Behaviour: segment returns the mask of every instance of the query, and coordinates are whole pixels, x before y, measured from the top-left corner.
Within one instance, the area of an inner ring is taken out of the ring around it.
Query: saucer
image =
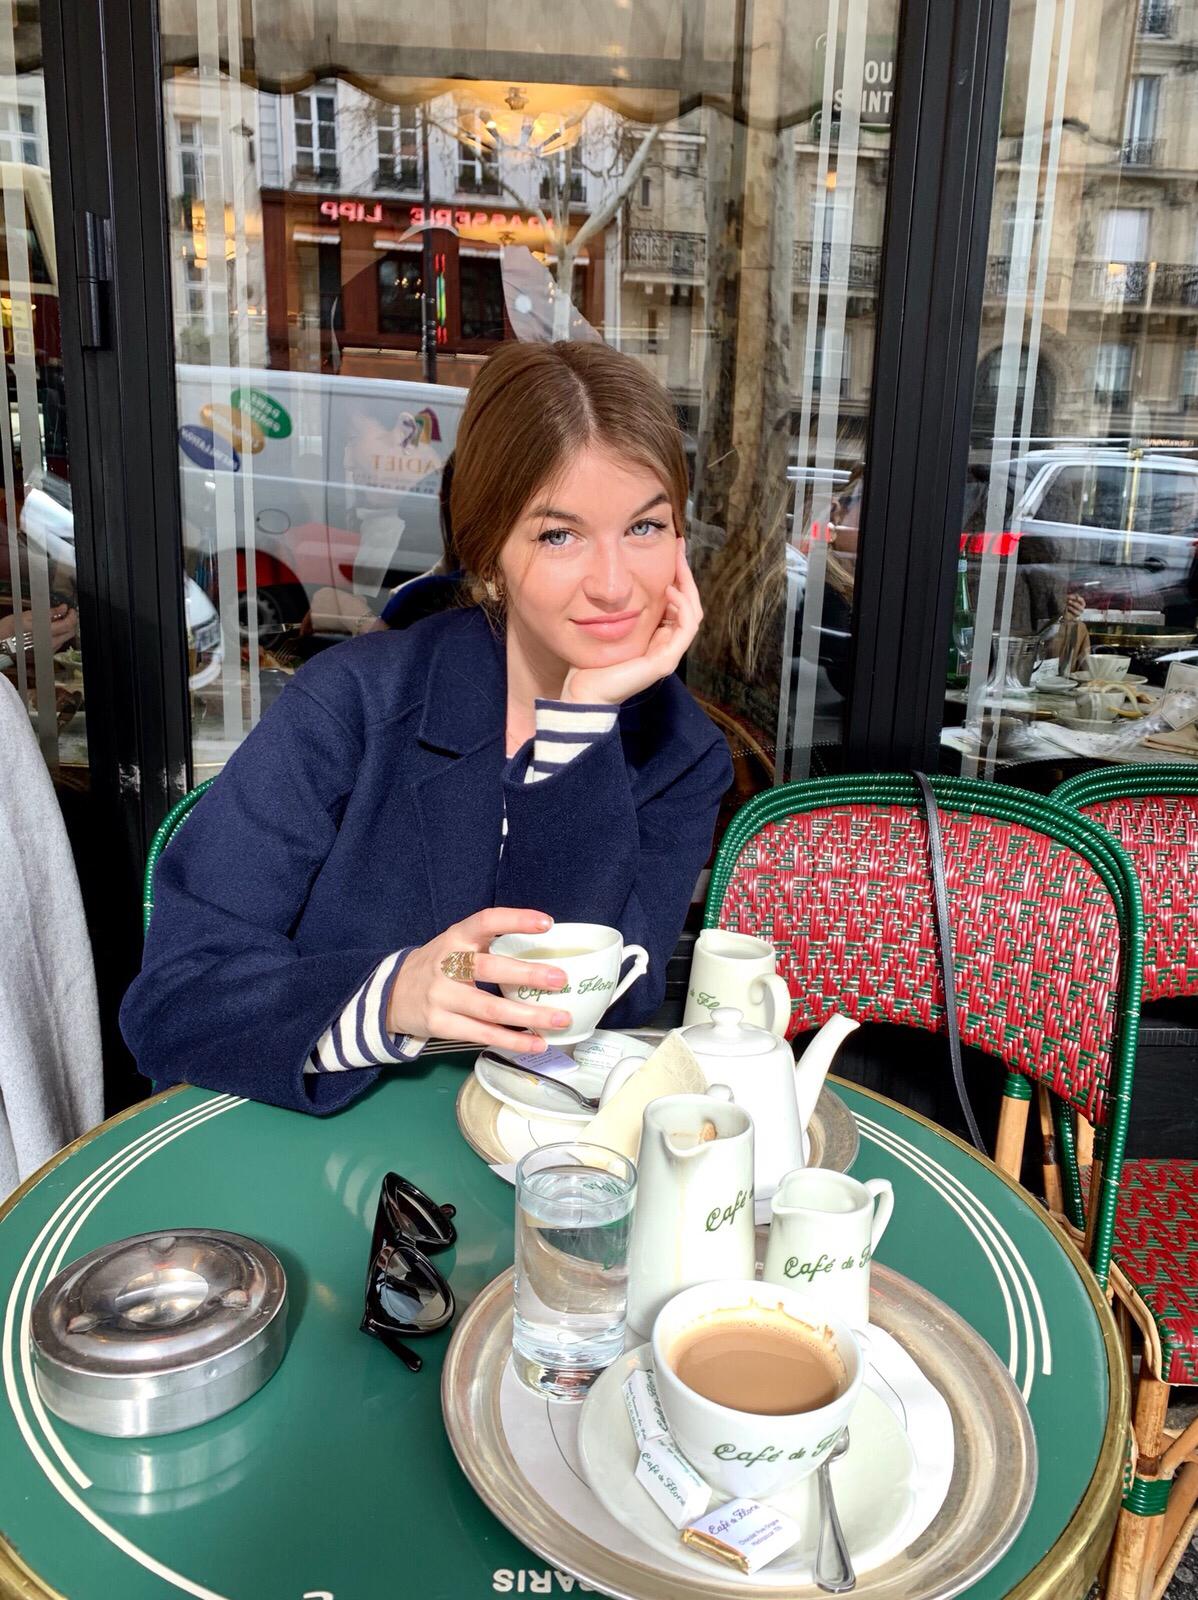
[[[1064,693],[1071,694],[1076,693],[1078,685],[1074,679],[1060,676],[1045,676],[1038,678],[1034,678],[1031,685],[1034,691],[1041,693],[1059,694]]]
[[[1104,685],[1114,688],[1124,685],[1131,687],[1146,685],[1148,681],[1147,676],[1138,674],[1128,673],[1120,677],[1110,677],[1096,676],[1084,671],[1076,671],[1071,676],[1076,683],[1091,683]]]
[[[915,1503],[915,1458],[906,1432],[886,1404],[869,1387],[870,1368],[850,1422],[850,1451],[829,1469],[845,1539],[858,1575],[884,1563],[904,1549]],[[711,1578],[717,1564],[682,1545],[677,1531],[635,1477],[638,1453],[623,1399],[622,1385],[632,1370],[652,1368],[651,1345],[645,1344],[619,1358],[594,1384],[580,1411],[577,1440],[580,1459],[589,1486],[604,1508],[644,1544],[697,1574]],[[786,1491],[769,1497],[767,1503],[794,1519],[804,1532],[795,1547],[745,1581],[786,1590],[810,1583],[819,1528],[817,1475],[813,1473]],[[716,1507],[730,1497],[716,1494],[711,1504]]]
[[[474,1065],[474,1075],[482,1087],[496,1099],[525,1116],[551,1118],[554,1122],[588,1123],[596,1113],[578,1105],[565,1093],[515,1067],[505,1067],[479,1056]],[[583,1065],[577,1063],[571,1072],[563,1072],[563,1077],[580,1092],[592,1098],[599,1097],[609,1070],[602,1064]]]

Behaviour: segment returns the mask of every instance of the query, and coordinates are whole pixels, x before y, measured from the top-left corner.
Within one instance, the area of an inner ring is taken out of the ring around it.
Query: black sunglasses
[[[435,1333],[451,1322],[456,1307],[450,1284],[427,1257],[453,1247],[458,1237],[452,1221],[456,1209],[451,1205],[439,1205],[397,1173],[389,1172],[383,1177],[374,1224],[361,1330],[382,1341],[413,1373],[422,1369],[422,1358],[404,1344],[402,1338]]]

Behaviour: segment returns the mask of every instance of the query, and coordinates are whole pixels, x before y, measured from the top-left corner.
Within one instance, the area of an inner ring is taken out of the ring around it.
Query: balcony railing
[[[706,239],[703,233],[674,230],[630,229],[625,232],[624,260],[627,267],[669,274],[675,281],[696,282],[702,278],[705,262]]]
[[[318,165],[310,160],[297,160],[293,170],[293,182],[298,185],[313,184],[329,187],[338,187],[340,183],[340,169],[336,163],[322,161]]]
[[[1138,12],[1137,26],[1139,35],[1160,38],[1168,38],[1173,36],[1175,29],[1177,8],[1174,0],[1140,0]]]
[[[374,189],[401,191],[414,191],[420,188],[419,166],[416,160],[396,164],[381,165],[376,169],[374,177]]]
[[[1078,262],[1075,280],[1075,298],[1081,302],[1082,296],[1077,293],[1079,278],[1084,285],[1086,269],[1091,301],[1128,307],[1137,307],[1150,304],[1155,308],[1198,308],[1198,266],[1186,263],[1156,263],[1140,262]]]
[[[826,241],[820,248],[818,275],[821,285],[833,283],[845,285],[851,291],[873,293],[877,291],[880,272],[881,251],[879,247],[851,246],[846,250],[834,251],[830,243]],[[794,246],[794,264],[796,274],[800,281],[811,282],[816,249],[811,241],[799,241]]]
[[[1136,137],[1123,140],[1118,159],[1123,165],[1140,167],[1161,165],[1164,140],[1157,138],[1148,138]]]
[[[485,167],[480,170],[469,166],[459,167],[457,178],[457,190],[462,193],[499,195],[500,191],[498,172]]]

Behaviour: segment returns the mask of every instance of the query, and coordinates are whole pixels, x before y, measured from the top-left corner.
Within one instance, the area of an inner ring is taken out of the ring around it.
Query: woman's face
[[[499,561],[507,596],[508,624],[525,648],[571,667],[598,667],[626,661],[643,653],[664,615],[666,588],[674,581],[677,532],[673,510],[663,481],[650,469],[612,455],[602,446],[587,446],[572,459],[558,480],[532,496],[503,547]]]

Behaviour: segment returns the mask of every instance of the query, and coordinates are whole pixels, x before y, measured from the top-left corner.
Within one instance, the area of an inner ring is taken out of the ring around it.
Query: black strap
[[[928,776],[916,770],[913,775],[921,792],[926,812],[937,937],[945,1001],[950,1058],[957,1095],[972,1142],[978,1150],[988,1154],[979,1131],[964,1080],[959,1027],[957,989],[955,975],[951,926],[949,919],[944,855],[938,806]]]

